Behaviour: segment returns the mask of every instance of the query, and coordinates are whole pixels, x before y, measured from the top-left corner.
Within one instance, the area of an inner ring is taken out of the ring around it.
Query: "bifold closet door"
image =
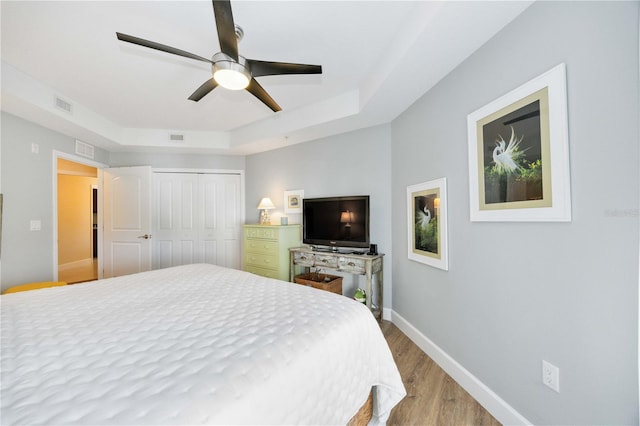
[[[239,269],[240,263],[241,188],[239,175],[172,173],[154,173],[154,196],[153,269],[195,263],[210,263]]]
[[[231,174],[200,174],[198,178],[199,197],[198,210],[198,233],[199,237],[198,244],[201,262],[214,264],[231,268],[239,269],[241,264],[241,195],[240,176]]]

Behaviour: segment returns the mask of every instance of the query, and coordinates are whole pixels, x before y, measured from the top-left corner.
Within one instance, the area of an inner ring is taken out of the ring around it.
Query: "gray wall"
[[[384,261],[384,306],[391,308],[391,261],[389,251],[391,247],[391,229],[389,225],[391,218],[391,207],[389,203],[391,187],[390,160],[390,125],[383,125],[292,146],[246,157],[246,213],[247,223],[257,223],[259,219],[258,203],[262,197],[270,197],[278,209],[272,212],[272,219],[279,220],[284,208],[284,191],[301,189],[305,191],[305,198],[332,196],[361,195],[370,195],[371,225],[371,241],[378,244],[379,252],[387,254]],[[344,294],[350,295],[358,285],[364,286],[364,280],[344,274],[343,287]],[[288,215],[291,223],[301,223],[300,215]]]
[[[47,281],[53,279],[53,246],[53,228],[58,225],[53,222],[53,206],[54,190],[52,180],[54,169],[53,150],[71,154],[75,153],[75,139],[50,130],[7,113],[2,113],[1,144],[2,155],[1,159],[2,187],[4,201],[2,222],[2,270],[1,285],[2,289],[19,284],[37,281]],[[103,150],[95,148],[95,162],[106,163],[109,155]],[[30,231],[30,221],[36,219],[42,222],[42,231]],[[35,154],[30,151],[32,143],[39,144],[39,153]]]
[[[113,167],[118,167],[148,165],[157,168],[207,169],[226,170],[244,170],[245,166],[245,156],[239,156],[210,155],[204,154],[181,154],[125,152],[116,152],[110,154],[110,165]]]
[[[639,205],[638,2],[537,2],[392,123],[393,309],[534,424],[638,424],[638,209]],[[567,64],[568,101],[573,219],[571,223],[471,223],[469,218],[466,115],[563,61]],[[406,259],[406,186],[444,176],[448,177],[450,269],[447,273]],[[541,384],[541,362],[544,358],[560,368],[560,394]]]
[[[4,200],[2,235],[2,266],[1,289],[28,282],[53,280],[54,265],[53,260],[54,243],[53,238],[53,207],[54,190],[52,180],[54,170],[53,150],[71,154],[75,153],[75,138],[61,134],[15,116],[3,112],[1,118],[1,177]],[[115,166],[149,165],[160,168],[183,168],[244,170],[244,156],[190,155],[148,153],[110,153],[95,147],[95,162]],[[29,226],[32,219],[42,220],[42,231],[31,231]],[[39,154],[31,153],[31,143],[39,144]]]

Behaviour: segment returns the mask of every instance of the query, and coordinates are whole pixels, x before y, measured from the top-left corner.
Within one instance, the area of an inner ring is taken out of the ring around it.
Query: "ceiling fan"
[[[289,74],[322,74],[322,66],[254,60],[246,58],[238,54],[238,41],[242,38],[243,30],[234,24],[230,0],[212,0],[218,36],[221,52],[214,54],[211,60],[191,53],[155,42],[116,32],[117,38],[123,41],[212,64],[213,76],[202,84],[188,99],[197,102],[219,85],[231,90],[239,90],[246,89],[274,112],[280,111],[282,109],[257,81],[254,77]]]

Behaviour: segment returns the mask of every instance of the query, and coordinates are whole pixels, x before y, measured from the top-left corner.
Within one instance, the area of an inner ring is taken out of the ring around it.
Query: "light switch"
[[[35,154],[38,154],[39,152],[39,145],[36,143],[32,143],[31,146],[31,152]]]
[[[40,231],[41,229],[41,220],[31,220],[30,223],[30,230],[33,231]]]

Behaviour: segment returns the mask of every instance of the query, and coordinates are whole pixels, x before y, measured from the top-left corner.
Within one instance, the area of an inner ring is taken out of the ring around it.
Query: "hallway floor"
[[[74,267],[59,271],[58,278],[59,281],[63,281],[72,284],[95,280],[98,278],[98,262],[97,258],[93,258],[91,263],[87,262]]]

